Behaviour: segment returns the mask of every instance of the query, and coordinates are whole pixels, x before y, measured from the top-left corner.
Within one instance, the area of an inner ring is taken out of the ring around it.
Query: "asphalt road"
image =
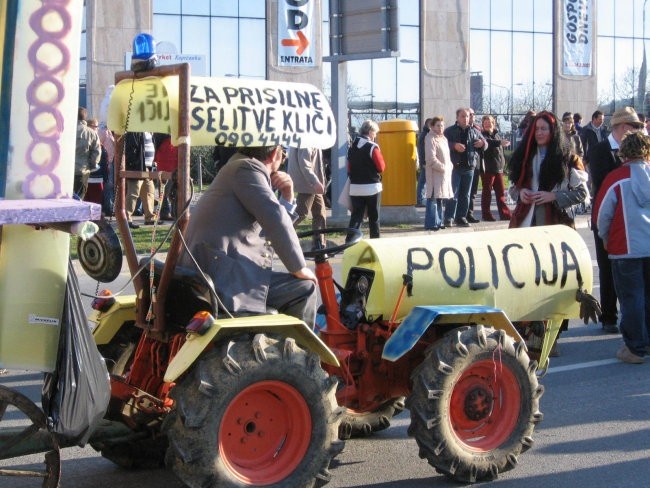
[[[562,356],[552,359],[550,371],[541,381],[546,390],[540,402],[544,420],[535,431],[533,448],[519,458],[519,466],[489,484],[493,486],[536,488],[552,486],[565,487],[613,488],[650,486],[650,362],[642,365],[629,365],[618,362],[614,356],[621,342],[620,336],[603,334],[598,326],[572,321],[569,330],[560,341]],[[394,419],[392,427],[369,438],[348,441],[344,452],[335,459],[330,488],[372,487],[379,488],[458,487],[419,458],[415,441],[407,436],[410,414],[406,411]],[[100,457],[91,447],[62,449],[63,467],[62,486],[68,488],[135,488],[182,487],[169,471],[161,470],[125,471]],[[0,376],[0,383],[17,389],[35,399],[40,397],[41,374],[12,371],[8,375]],[[14,478],[0,478],[1,488],[36,487],[40,483]],[[0,462],[0,467],[9,464],[13,466],[41,462],[39,455]],[[591,231],[583,227],[578,230],[592,248]],[[96,285],[82,278],[82,288],[93,292]]]

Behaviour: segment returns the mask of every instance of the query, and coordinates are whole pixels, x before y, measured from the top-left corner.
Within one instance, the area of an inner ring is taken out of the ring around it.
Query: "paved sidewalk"
[[[472,232],[501,229],[507,229],[510,221],[499,221],[491,222],[481,221],[468,227],[462,227],[454,226],[436,231],[424,230],[424,224],[425,208],[421,207],[415,207],[417,218],[407,223],[396,224],[382,223],[380,218],[380,226],[382,235],[406,235],[410,234],[421,235],[425,235],[434,234],[439,235],[450,232]],[[585,214],[577,215],[576,220],[576,228],[590,228],[591,213],[589,209]],[[361,227],[365,237],[368,232],[367,221]],[[474,209],[480,209],[480,196],[478,194]],[[493,201],[492,210],[492,214],[497,217],[498,214],[496,206]],[[475,211],[474,214],[478,219],[481,210]],[[331,210],[328,210],[328,218],[331,218]],[[347,226],[347,221],[341,225]],[[514,209],[514,205],[512,205],[510,210]],[[332,225],[331,221],[327,222]]]

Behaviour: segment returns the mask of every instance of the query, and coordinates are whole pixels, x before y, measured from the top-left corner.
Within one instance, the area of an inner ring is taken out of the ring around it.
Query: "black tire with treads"
[[[530,361],[523,343],[516,343],[503,330],[496,330],[479,326],[458,328],[428,348],[425,358],[412,374],[413,390],[406,403],[412,414],[409,435],[415,438],[420,449],[420,457],[424,458],[441,473],[457,481],[466,483],[494,479],[501,473],[514,468],[520,454],[531,448],[533,430],[543,417],[539,410],[539,400],[544,391],[535,374],[537,362]]]
[[[337,382],[323,371],[319,357],[300,348],[293,339],[275,339],[259,333],[253,338],[247,335],[237,337],[207,352],[195,365],[192,370],[171,392],[176,407],[165,421],[163,428],[171,443],[165,460],[182,482],[193,488],[223,487],[234,488],[261,486],[272,488],[310,488],[323,486],[330,481],[329,463],[343,449],[343,442],[337,438],[342,409],[337,406],[335,395]]]

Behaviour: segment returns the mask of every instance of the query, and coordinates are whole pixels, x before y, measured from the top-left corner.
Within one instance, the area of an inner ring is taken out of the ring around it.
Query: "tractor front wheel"
[[[319,357],[302,349],[291,339],[274,339],[258,333],[252,341],[247,337],[240,337],[220,345],[203,356],[184,380],[172,390],[171,395],[177,404],[163,426],[170,442],[166,462],[180,479],[190,487],[248,487],[252,486],[309,488],[322,486],[330,480],[329,462],[343,449],[343,442],[337,439],[341,413],[335,398],[336,382],[328,377],[321,367]]]
[[[529,360],[523,343],[515,343],[503,330],[496,330],[480,326],[457,329],[430,347],[423,361],[412,374],[413,390],[406,403],[411,412],[409,435],[415,437],[420,449],[420,455],[440,472],[453,479],[467,483],[496,478],[499,474],[515,467],[519,455],[531,447],[534,427],[543,418],[538,409],[543,389],[538,383],[535,372],[537,363]]]

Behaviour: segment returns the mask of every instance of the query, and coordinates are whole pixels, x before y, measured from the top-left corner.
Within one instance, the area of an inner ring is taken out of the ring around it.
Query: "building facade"
[[[400,0],[398,9],[399,29],[399,56],[386,58],[347,61],[346,99],[352,127],[368,116],[379,120],[401,117],[419,121],[438,113],[453,123],[456,108],[473,105],[477,112],[498,115],[504,132],[508,132],[527,109],[581,112],[587,121],[597,107],[610,114],[621,105],[634,105],[638,111],[645,111],[645,0]],[[312,83],[329,94],[332,82],[329,55],[329,0],[118,0],[87,0],[85,42],[82,46],[82,72],[86,68],[86,104],[95,115],[108,85],[113,83],[114,73],[125,68],[125,54],[130,52],[132,40],[138,32],[151,32],[164,49],[205,58],[205,76],[237,76]],[[286,7],[309,8],[312,66],[282,66],[278,54],[285,33],[278,33],[278,12],[286,13]],[[567,74],[564,68],[566,39],[576,31],[590,47],[587,57],[590,68],[579,74]],[[567,30],[567,17],[579,20]]]

